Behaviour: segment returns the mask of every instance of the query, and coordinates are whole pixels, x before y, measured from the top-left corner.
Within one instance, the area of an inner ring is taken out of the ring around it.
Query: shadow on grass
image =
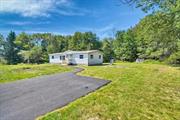
[[[90,65],[88,66],[107,66],[111,64],[108,63],[104,63],[102,64]]]

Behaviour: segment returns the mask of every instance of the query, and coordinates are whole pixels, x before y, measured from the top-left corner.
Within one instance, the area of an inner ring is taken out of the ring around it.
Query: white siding
[[[62,63],[62,60],[60,60],[60,55],[59,54],[55,54],[53,55],[49,55],[49,62],[52,63]],[[54,58],[51,57],[54,56]]]
[[[94,53],[89,53],[89,63],[88,61],[89,65],[102,64],[103,62],[103,55],[99,52],[92,52]],[[91,58],[91,55],[93,55],[93,58]],[[98,57],[101,56],[101,58]]]
[[[52,63],[62,63],[66,64],[64,63],[69,64],[82,64],[89,65],[102,64],[103,62],[103,56],[101,52],[97,51],[96,52],[84,53],[76,52],[78,53],[60,53],[50,54],[49,57],[49,62]],[[60,61],[60,56],[64,56],[68,58],[64,58],[67,60],[63,60],[61,59]],[[80,59],[80,55],[83,55],[83,59]],[[91,55],[93,55],[93,58],[91,58]],[[101,58],[99,58],[99,55],[101,55]],[[71,55],[71,57],[68,56]],[[52,57],[53,55],[54,57],[54,58]]]
[[[73,54],[73,56],[72,63],[75,64],[84,64],[88,65],[88,54],[86,53],[81,53],[83,54],[77,53]],[[80,55],[83,55],[83,59],[80,59]]]

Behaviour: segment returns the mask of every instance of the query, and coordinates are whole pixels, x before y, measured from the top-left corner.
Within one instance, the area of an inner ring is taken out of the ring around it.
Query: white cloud
[[[69,8],[71,9],[61,10],[63,9],[54,10],[55,13],[60,14],[66,16],[83,16],[89,13],[91,11],[89,11],[85,9],[73,8]]]
[[[72,1],[68,0],[0,0],[0,13],[15,13],[23,15],[21,16],[29,17],[46,16],[50,16],[50,13],[54,12],[58,14],[65,15],[80,15],[85,12],[84,11],[80,12],[80,10],[74,8]]]
[[[12,25],[25,25],[32,24],[32,22],[23,22],[15,21],[11,21],[13,22],[9,22],[5,24]]]
[[[7,22],[4,24],[13,25],[19,26],[24,25],[36,25],[49,24],[51,22],[49,21],[38,22],[24,21],[10,21],[12,22]]]

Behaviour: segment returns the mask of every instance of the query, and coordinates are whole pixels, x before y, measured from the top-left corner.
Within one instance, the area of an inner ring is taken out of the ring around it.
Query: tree
[[[82,50],[86,50],[99,49],[101,46],[101,44],[98,39],[95,33],[94,35],[92,32],[85,32],[83,35],[83,39],[81,43],[81,46]]]
[[[2,35],[0,33],[0,64],[6,64],[7,62],[4,58],[4,39]]]
[[[126,4],[131,5],[135,4],[136,6],[136,7],[140,8],[145,12],[152,11],[152,10],[156,13],[158,11],[164,13],[169,16],[173,19],[173,23],[172,24],[178,28],[180,28],[180,0],[119,0]]]
[[[82,43],[81,42],[83,39],[83,34],[80,32],[75,32],[71,40],[72,40],[70,45],[71,47],[71,50],[81,50],[82,49],[81,46]],[[71,44],[72,44],[73,45],[71,45]]]
[[[138,7],[142,9],[142,10],[146,12],[151,10],[155,10],[159,9],[165,11],[171,11],[174,7],[178,8],[176,7],[180,7],[176,5],[179,4],[179,0],[120,0],[121,2],[126,4],[131,5],[135,4],[137,8]]]
[[[32,42],[31,37],[24,32],[20,33],[16,38],[15,43],[18,47],[19,49],[24,50],[29,50],[33,47],[33,43]]]
[[[23,60],[23,62],[28,63],[30,63],[30,59],[31,51],[29,50],[30,51],[21,50],[18,54],[22,56]]]
[[[113,44],[113,42],[111,38],[106,38],[103,40],[103,44],[102,48],[104,60],[106,62],[110,62],[108,61],[112,58],[114,58]]]
[[[61,36],[52,36],[52,37],[48,44],[47,49],[48,54],[49,53],[53,53],[62,52],[61,49],[62,51],[61,44]]]
[[[136,38],[138,42],[137,44],[138,48],[138,56],[153,59],[163,60],[168,57],[172,54],[172,53],[177,51],[177,44],[178,40],[180,37],[178,34],[179,34],[179,29],[172,24],[173,23],[173,19],[169,16],[163,13],[159,12],[147,16],[139,22],[139,23],[133,30],[135,34]]]
[[[135,61],[135,60],[137,57],[137,51],[136,42],[133,31],[130,28],[127,32],[123,31],[118,31],[116,35],[116,39],[113,43],[114,49],[115,54],[117,59],[125,61]]]
[[[74,32],[76,33],[72,36],[69,36],[65,38],[69,38],[68,41],[68,49],[71,50],[86,50],[99,49],[101,47],[101,43],[97,37],[96,34],[95,34],[91,32],[87,32],[83,33],[79,32]]]
[[[123,47],[122,44],[124,41],[124,37],[125,31],[117,31],[116,35],[115,36],[115,40],[113,42],[113,48],[116,58],[116,59],[120,60],[121,58],[121,47]]]
[[[43,59],[44,55],[43,57],[42,47],[38,46],[34,46],[31,50],[29,54],[28,52],[30,60],[31,63],[39,63],[37,64],[42,63],[44,62]]]
[[[4,54],[4,39],[2,35],[0,33],[0,58],[2,58]]]
[[[6,59],[8,64],[18,64],[16,63],[20,62],[20,58],[18,54],[19,51],[15,43],[14,44],[16,37],[15,32],[13,32],[11,31],[8,36],[5,43],[4,47],[5,53],[5,59]]]

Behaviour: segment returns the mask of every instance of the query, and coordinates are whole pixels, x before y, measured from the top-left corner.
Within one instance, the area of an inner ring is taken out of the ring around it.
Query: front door
[[[73,54],[68,54],[66,58],[67,58],[67,64],[73,64],[73,60],[72,62],[73,58]]]

